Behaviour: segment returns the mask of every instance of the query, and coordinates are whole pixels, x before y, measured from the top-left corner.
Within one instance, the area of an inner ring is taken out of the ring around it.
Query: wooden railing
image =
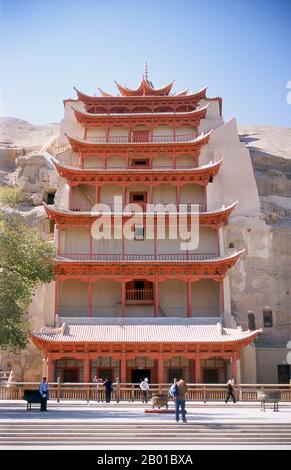
[[[99,136],[93,137],[86,137],[86,139],[78,138],[79,141],[86,143],[152,143],[156,143],[179,142],[187,142],[192,140],[196,138],[196,134],[188,134],[178,135],[174,136],[172,133],[167,135],[156,135],[150,136],[146,139],[138,141],[135,138],[129,139],[128,136],[113,136],[105,137],[107,136],[97,137]]]
[[[58,382],[49,384],[49,398],[58,402],[69,400],[75,401],[98,402],[105,401],[104,388],[102,384],[88,383],[62,383]],[[291,402],[291,385],[275,384],[242,384],[236,386],[234,393],[238,401],[249,402],[253,402],[257,401],[257,392],[260,390],[276,390],[280,392],[280,401]],[[188,392],[187,401],[210,402],[224,402],[226,395],[226,385],[222,384],[188,384]],[[0,400],[21,400],[23,397],[23,390],[28,389],[37,390],[40,384],[31,382],[27,383],[21,382],[16,382],[8,386],[5,382],[0,384]],[[132,402],[141,400],[141,392],[139,384],[124,383],[120,384],[113,384],[112,401],[125,401]],[[150,384],[149,398],[158,393],[168,393],[171,384],[166,383],[162,384]]]
[[[58,146],[55,146],[54,152],[55,156],[62,154],[70,150],[71,150],[71,145],[68,143]]]
[[[127,203],[125,207],[131,204],[135,204],[134,211],[137,212],[137,209],[143,212],[162,214],[172,214],[179,213],[179,208],[181,208],[181,205],[186,206],[186,211],[189,213],[197,213],[196,211],[202,212],[206,212],[206,205],[201,203],[192,202],[181,202],[179,206],[175,203],[167,202],[169,203],[157,203],[149,204],[142,202],[130,202],[132,203]],[[127,213],[132,213],[134,208],[127,207],[125,210],[122,204],[117,204],[104,202],[100,201],[100,204],[104,204],[104,211],[101,206],[101,208],[104,213],[107,206],[111,212],[120,213],[122,212]],[[156,204],[160,204],[164,206],[171,205],[171,211],[164,212],[159,208],[155,208]],[[81,211],[81,208],[73,207],[71,210],[77,212]],[[194,209],[196,210],[192,212],[192,207],[194,205],[198,207]],[[86,212],[91,213],[91,211],[83,211]],[[183,214],[185,212],[180,212]]]
[[[94,254],[84,253],[66,253],[68,252],[59,254],[60,258],[61,257],[70,259],[78,261],[106,261],[104,262],[119,261],[165,261],[169,262],[176,261],[186,261],[207,260],[219,258],[218,253],[179,253],[157,254],[115,254],[113,253],[103,254],[92,253]]]
[[[153,289],[127,289],[126,292],[126,302],[129,303],[144,303],[153,302],[154,295],[153,293]]]

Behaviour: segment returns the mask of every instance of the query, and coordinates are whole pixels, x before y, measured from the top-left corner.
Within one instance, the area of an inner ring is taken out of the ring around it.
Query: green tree
[[[26,347],[28,341],[29,327],[26,313],[36,288],[41,283],[49,283],[53,278],[53,262],[54,250],[50,243],[42,239],[37,230],[25,224],[20,217],[10,216],[0,209],[0,347],[9,347],[13,349],[22,349]],[[0,203],[2,202],[1,198],[2,190],[0,193]],[[13,199],[11,191],[9,197]],[[7,205],[7,197],[4,204]]]

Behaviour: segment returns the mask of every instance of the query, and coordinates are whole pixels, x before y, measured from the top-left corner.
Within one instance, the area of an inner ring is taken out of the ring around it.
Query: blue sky
[[[145,60],[149,66],[149,77],[157,87],[175,79],[175,92],[188,87],[194,92],[208,84],[208,96],[222,96],[224,118],[236,117],[239,123],[268,124],[291,127],[291,104],[287,103],[287,82],[291,80],[291,0],[140,0],[0,0],[0,59],[1,115],[16,117],[38,124],[61,120],[63,113],[62,98],[75,97],[73,85],[88,94],[96,94],[98,86],[115,94],[114,79],[130,87],[136,87],[141,77]]]

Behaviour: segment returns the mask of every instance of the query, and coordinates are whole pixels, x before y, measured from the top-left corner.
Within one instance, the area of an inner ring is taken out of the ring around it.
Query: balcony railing
[[[179,262],[186,261],[200,261],[214,259],[219,258],[218,253],[186,253],[151,254],[100,254],[92,253],[94,254],[82,253],[62,253],[58,256],[78,261],[100,261],[105,262],[118,261],[122,262],[151,261]]]
[[[122,212],[127,213],[131,213],[134,211],[128,207],[125,211],[122,205],[103,202],[99,203],[106,205],[112,213],[120,213]],[[186,211],[189,213],[196,213],[196,210],[192,212],[192,205],[198,206],[199,213],[206,212],[206,205],[204,204],[192,202],[193,203],[185,203],[181,202],[180,204],[186,206]],[[152,213],[152,209],[151,205],[143,202],[129,203],[134,205],[135,203],[136,207],[140,206],[142,212],[147,212]],[[158,203],[165,206],[169,204],[169,205],[173,206],[173,211],[168,213],[175,213],[179,211],[179,206],[174,203],[167,202],[169,203]],[[78,212],[82,210],[76,207],[71,210]],[[154,210],[154,212],[159,213],[164,213],[159,209],[158,211]],[[91,213],[91,210],[86,212]],[[154,205],[157,203],[153,203]],[[136,208],[135,211],[136,213]]]
[[[153,289],[127,289],[126,292],[126,303],[135,303],[133,304],[140,303],[153,303],[154,294],[153,293]]]
[[[69,400],[90,402],[105,401],[104,387],[95,383],[71,383],[49,382],[49,394],[51,402],[58,402]],[[266,391],[278,391],[280,394],[280,400],[286,402],[291,402],[291,384],[240,384],[235,389],[235,396],[238,401],[250,402],[254,402],[258,401],[258,392],[263,390]],[[190,383],[188,386],[188,401],[206,402],[215,401],[225,402],[226,386],[223,384],[196,384]],[[131,402],[136,401],[141,401],[141,395],[140,384],[123,383],[113,384],[113,390],[111,400],[116,402],[125,401]],[[15,382],[8,387],[6,383],[0,384],[0,400],[23,400],[23,393],[24,389],[38,390],[39,383],[33,382]],[[167,383],[154,383],[150,385],[149,399],[156,393],[164,393],[168,394],[169,387],[173,384]],[[172,408],[173,404],[169,402]],[[104,407],[101,402],[100,406]]]
[[[190,141],[196,138],[196,134],[186,134],[178,135],[174,136],[173,134],[168,134],[166,135],[155,135],[139,140],[135,137],[129,139],[128,136],[113,136],[105,137],[107,136],[86,137],[86,139],[78,138],[79,141],[86,143],[101,143],[99,144],[108,143],[157,143],[180,142],[185,142]]]

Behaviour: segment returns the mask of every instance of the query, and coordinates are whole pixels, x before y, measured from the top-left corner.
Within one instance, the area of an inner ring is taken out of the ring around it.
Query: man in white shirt
[[[149,386],[148,379],[146,378],[141,382],[140,386],[141,392],[142,403],[146,403],[148,402],[148,398]]]

